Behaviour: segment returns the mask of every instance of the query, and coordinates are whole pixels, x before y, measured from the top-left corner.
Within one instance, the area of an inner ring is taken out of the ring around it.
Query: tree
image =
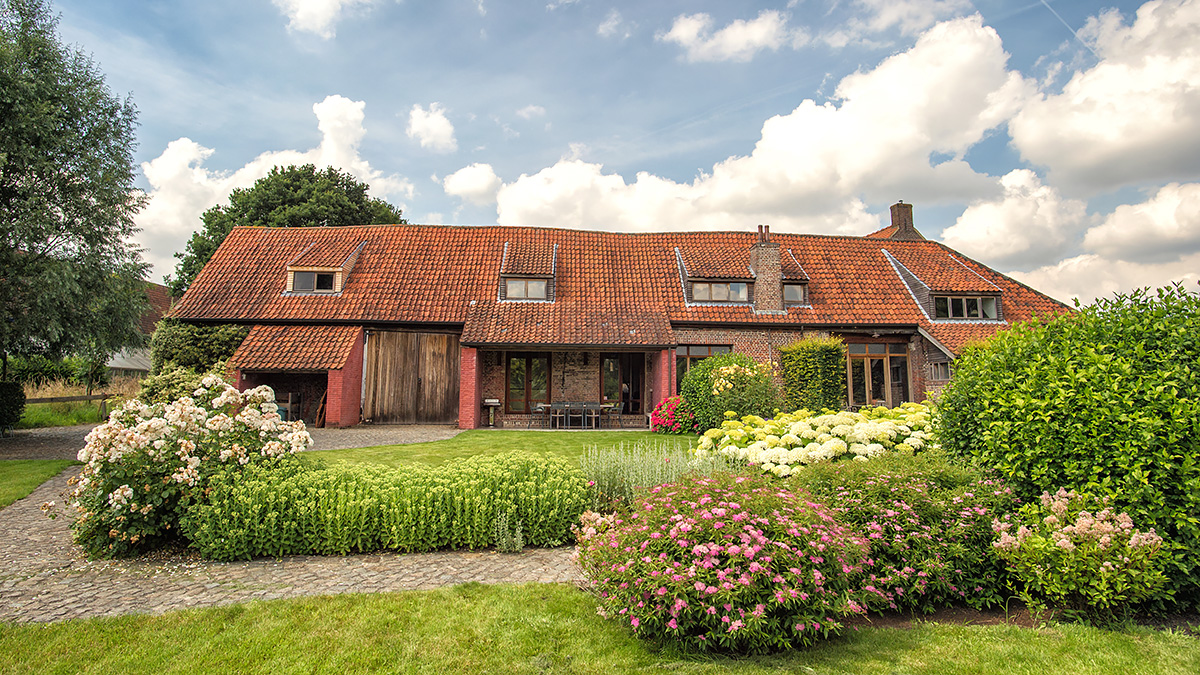
[[[319,171],[311,163],[300,166],[277,167],[250,188],[238,188],[231,193],[228,205],[213,206],[202,215],[202,228],[195,232],[187,244],[185,252],[174,254],[178,260],[174,278],[164,279],[175,297],[182,296],[234,226],[291,227],[326,226],[353,226],[404,223],[401,210],[381,199],[368,197],[368,185],[332,167]]]
[[[146,273],[140,250],[125,243],[135,230],[133,219],[146,200],[134,187],[135,172],[132,153],[135,143],[136,110],[129,98],[119,99],[110,92],[96,64],[78,49],[62,45],[56,32],[57,19],[50,14],[46,0],[0,0],[0,309],[0,355],[6,371],[8,354],[60,354],[81,351],[95,355],[131,342],[129,327],[112,316],[96,317],[96,311],[111,311],[109,295],[139,280]],[[145,307],[144,300],[133,299],[135,309]]]

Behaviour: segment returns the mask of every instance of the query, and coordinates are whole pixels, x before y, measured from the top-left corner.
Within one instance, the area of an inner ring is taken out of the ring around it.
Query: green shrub
[[[695,432],[695,418],[686,400],[680,396],[669,396],[661,401],[654,409],[650,418],[652,431],[663,434],[680,435],[691,434]]]
[[[787,410],[804,409],[818,411],[840,409],[846,399],[846,367],[845,346],[841,339],[836,337],[808,337],[781,348],[781,368]]]
[[[772,380],[770,366],[758,363],[743,353],[724,353],[708,357],[691,367],[681,383],[680,393],[687,402],[695,417],[697,430],[701,432],[720,426],[727,412],[733,412],[738,417],[754,415],[766,418],[772,417],[779,404],[779,395]]]
[[[1159,552],[1163,540],[1152,531],[1143,533],[1134,529],[1132,519],[1125,513],[1118,514],[1085,496],[1061,489],[1054,495],[1045,492],[1038,502],[1022,506],[1015,531],[1009,518],[996,522],[995,529],[1000,536],[994,547],[1012,570],[1018,597],[1031,607],[1061,609],[1068,615],[1108,623],[1124,618],[1137,606],[1149,600],[1160,599],[1165,577],[1160,568]]]
[[[205,377],[212,374],[224,380],[226,366],[224,361],[219,361],[206,372],[198,372],[189,368],[167,364],[161,371],[143,378],[137,398],[144,403],[149,404],[165,403],[189,396],[198,388]]]
[[[0,428],[13,427],[20,421],[25,407],[25,398],[23,386],[16,382],[0,381]]]
[[[1152,293],[1143,290],[1100,301],[1076,313],[1047,322],[1034,322],[1001,332],[984,345],[964,349],[939,407],[941,442],[949,453],[995,467],[1024,500],[1064,487],[1108,500],[1113,508],[1127,512],[1139,527],[1155,529],[1166,541],[1168,589],[1186,609],[1200,606],[1200,447],[1200,298],[1176,285]]]
[[[711,475],[734,470],[735,464],[719,456],[698,457],[692,454],[687,445],[680,443],[656,443],[652,445],[637,443],[627,447],[623,444],[602,450],[594,446],[588,448],[580,462],[587,482],[591,509],[604,512],[627,507],[650,488],[677,481],[688,475]]]
[[[249,332],[249,327],[231,324],[215,325],[192,325],[164,318],[157,324],[151,339],[151,351],[152,373],[158,374],[169,368],[169,364],[199,372],[210,371],[217,362],[229,360]]]
[[[1006,567],[992,548],[994,519],[1007,517],[1018,507],[1015,495],[1002,481],[984,476],[978,471],[953,465],[941,453],[929,452],[918,455],[887,454],[869,462],[816,463],[791,474],[785,484],[791,489],[803,488],[832,510],[840,521],[853,527],[869,541],[871,563],[865,568],[864,603],[873,610],[908,609],[928,612],[953,604],[964,603],[976,609],[1002,606],[1008,592]]]
[[[570,529],[584,509],[587,494],[582,474],[565,460],[525,453],[506,453],[451,462],[435,468],[412,466],[389,468],[358,465],[336,465],[326,468],[254,469],[215,477],[206,502],[191,505],[182,524],[186,535],[205,557],[220,560],[299,554],[339,554],[380,550],[411,552],[495,546],[498,515],[504,514],[506,529],[519,527],[524,545],[555,546],[569,539]]]
[[[55,360],[38,355],[22,357],[18,356],[9,358],[8,366],[9,378],[16,383],[38,386],[59,380],[74,381],[81,359],[63,359]]]

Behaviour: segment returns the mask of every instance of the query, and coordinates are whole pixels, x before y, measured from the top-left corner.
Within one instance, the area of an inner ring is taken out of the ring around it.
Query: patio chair
[[[616,403],[613,407],[609,408],[607,414],[610,420],[609,425],[610,429],[612,426],[612,421],[614,418],[621,428],[624,428],[622,416],[625,404],[624,401]]]
[[[596,429],[600,427],[601,416],[603,408],[599,402],[589,402],[584,404],[585,427]]]
[[[567,402],[566,406],[567,428],[569,429],[572,423],[572,419],[577,416],[580,420],[580,428],[583,428],[586,416],[586,412],[583,403],[575,402]]]
[[[561,428],[566,420],[566,404],[559,402],[550,404],[549,419],[550,428],[554,428],[556,421],[558,424],[558,428]]]
[[[539,424],[541,428],[546,428],[548,423],[548,412],[549,404],[538,403],[533,406],[527,425],[527,429],[531,428],[532,424],[535,419],[540,419]]]

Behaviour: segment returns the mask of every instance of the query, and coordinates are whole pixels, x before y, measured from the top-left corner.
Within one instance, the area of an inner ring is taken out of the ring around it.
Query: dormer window
[[[934,296],[935,319],[970,319],[993,320],[998,319],[998,298],[993,296],[971,297],[941,296]]]
[[[293,279],[292,288],[293,292],[334,292],[335,277],[334,273],[326,273],[307,271],[298,271],[293,273]]]
[[[517,278],[507,278],[505,282],[505,291],[506,299],[515,300],[523,299],[532,300],[547,300],[547,280],[543,279]]]
[[[699,302],[749,302],[748,284],[743,282],[692,282],[692,292],[693,300]]]
[[[783,285],[784,297],[784,303],[791,305],[802,305],[808,303],[807,290],[807,284],[791,283],[786,283]]]

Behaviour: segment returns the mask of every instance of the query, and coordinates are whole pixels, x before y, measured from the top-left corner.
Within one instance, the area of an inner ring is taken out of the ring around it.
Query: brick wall
[[[327,427],[345,427],[358,424],[361,418],[361,402],[364,338],[364,333],[360,329],[345,365],[342,369],[328,370],[328,388],[326,396],[326,416],[325,423]]]
[[[460,350],[460,393],[458,427],[462,429],[472,429],[480,426],[482,413],[481,406],[484,396],[480,391],[479,349],[463,346]]]

